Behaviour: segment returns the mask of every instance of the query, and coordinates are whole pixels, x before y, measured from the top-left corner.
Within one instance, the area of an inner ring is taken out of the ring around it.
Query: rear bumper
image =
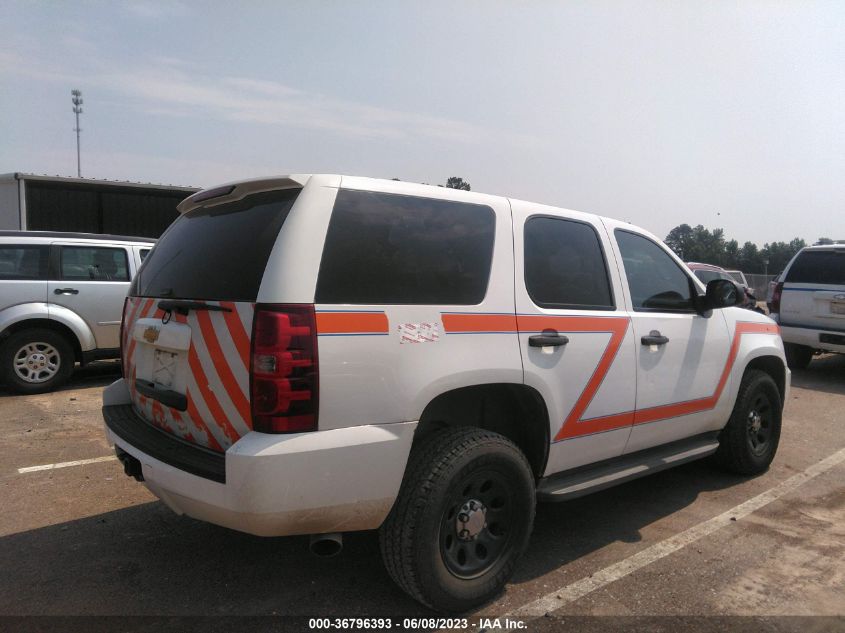
[[[827,330],[819,328],[803,327],[799,327],[787,325],[781,325],[781,337],[785,343],[789,343],[808,346],[814,349],[818,349],[835,352],[845,353],[845,332],[838,330]]]
[[[241,531],[263,536],[276,536],[374,529],[386,518],[398,493],[417,422],[365,426],[291,435],[247,434],[228,449],[222,459],[224,481],[214,480],[200,470],[209,463],[185,458],[174,458],[126,431],[127,403],[115,404],[107,399],[103,410],[107,440],[140,461],[145,485],[175,512]],[[135,424],[151,427],[133,412]],[[124,427],[113,423],[118,415],[123,419]],[[184,443],[174,439],[177,453]]]

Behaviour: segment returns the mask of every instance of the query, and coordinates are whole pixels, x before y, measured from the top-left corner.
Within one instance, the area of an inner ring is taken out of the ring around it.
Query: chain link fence
[[[759,301],[766,301],[769,282],[775,279],[775,275],[752,274],[746,273],[745,276],[750,288],[752,292]]]

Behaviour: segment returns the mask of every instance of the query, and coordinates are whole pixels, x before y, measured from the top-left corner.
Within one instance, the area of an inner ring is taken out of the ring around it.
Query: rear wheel
[[[805,369],[809,364],[813,355],[813,349],[807,346],[789,343],[785,343],[784,346],[787,365],[792,369]]]
[[[513,443],[499,434],[475,428],[457,428],[432,437],[413,449],[396,504],[380,530],[381,551],[388,572],[401,588],[418,601],[440,611],[462,612],[488,601],[502,590],[528,543],[535,511],[535,489],[533,475],[525,457]]]
[[[715,456],[717,462],[726,469],[739,474],[752,475],[762,473],[768,468],[776,453],[780,438],[782,403],[777,386],[769,374],[758,370],[748,370],[743,377],[735,406],[730,419],[720,434],[719,439],[720,445]]]
[[[20,393],[31,394],[51,391],[65,382],[72,372],[74,363],[73,349],[67,340],[59,333],[46,329],[28,329],[11,335],[0,348],[0,376],[10,388]]]

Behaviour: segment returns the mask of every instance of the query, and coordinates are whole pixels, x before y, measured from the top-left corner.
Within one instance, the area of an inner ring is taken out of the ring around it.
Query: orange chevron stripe
[[[232,302],[221,302],[221,306],[229,308],[232,312],[223,312],[224,319],[226,323],[230,336],[247,371],[250,369],[250,338],[238,313],[236,305]]]
[[[208,312],[204,311],[196,311],[196,318],[201,330],[203,341],[207,349],[215,370],[229,398],[248,428],[252,428],[250,405],[234,376],[229,365],[229,361],[220,346],[215,329]]]
[[[231,424],[213,392],[208,387],[208,381],[205,372],[204,372],[194,347],[192,345],[189,352],[189,366],[199,390],[199,394],[217,424],[221,429],[231,443],[235,443],[240,437],[237,431]]]

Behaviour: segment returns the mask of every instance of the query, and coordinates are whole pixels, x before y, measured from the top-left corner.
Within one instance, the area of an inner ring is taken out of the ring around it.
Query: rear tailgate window
[[[136,277],[130,294],[134,296],[208,300],[255,301],[268,258],[281,228],[300,190],[290,189],[250,195],[238,201],[195,209],[178,218],[162,236]]]
[[[845,250],[841,251],[807,251],[801,254],[789,269],[785,283],[801,283],[831,285],[845,285]]]

